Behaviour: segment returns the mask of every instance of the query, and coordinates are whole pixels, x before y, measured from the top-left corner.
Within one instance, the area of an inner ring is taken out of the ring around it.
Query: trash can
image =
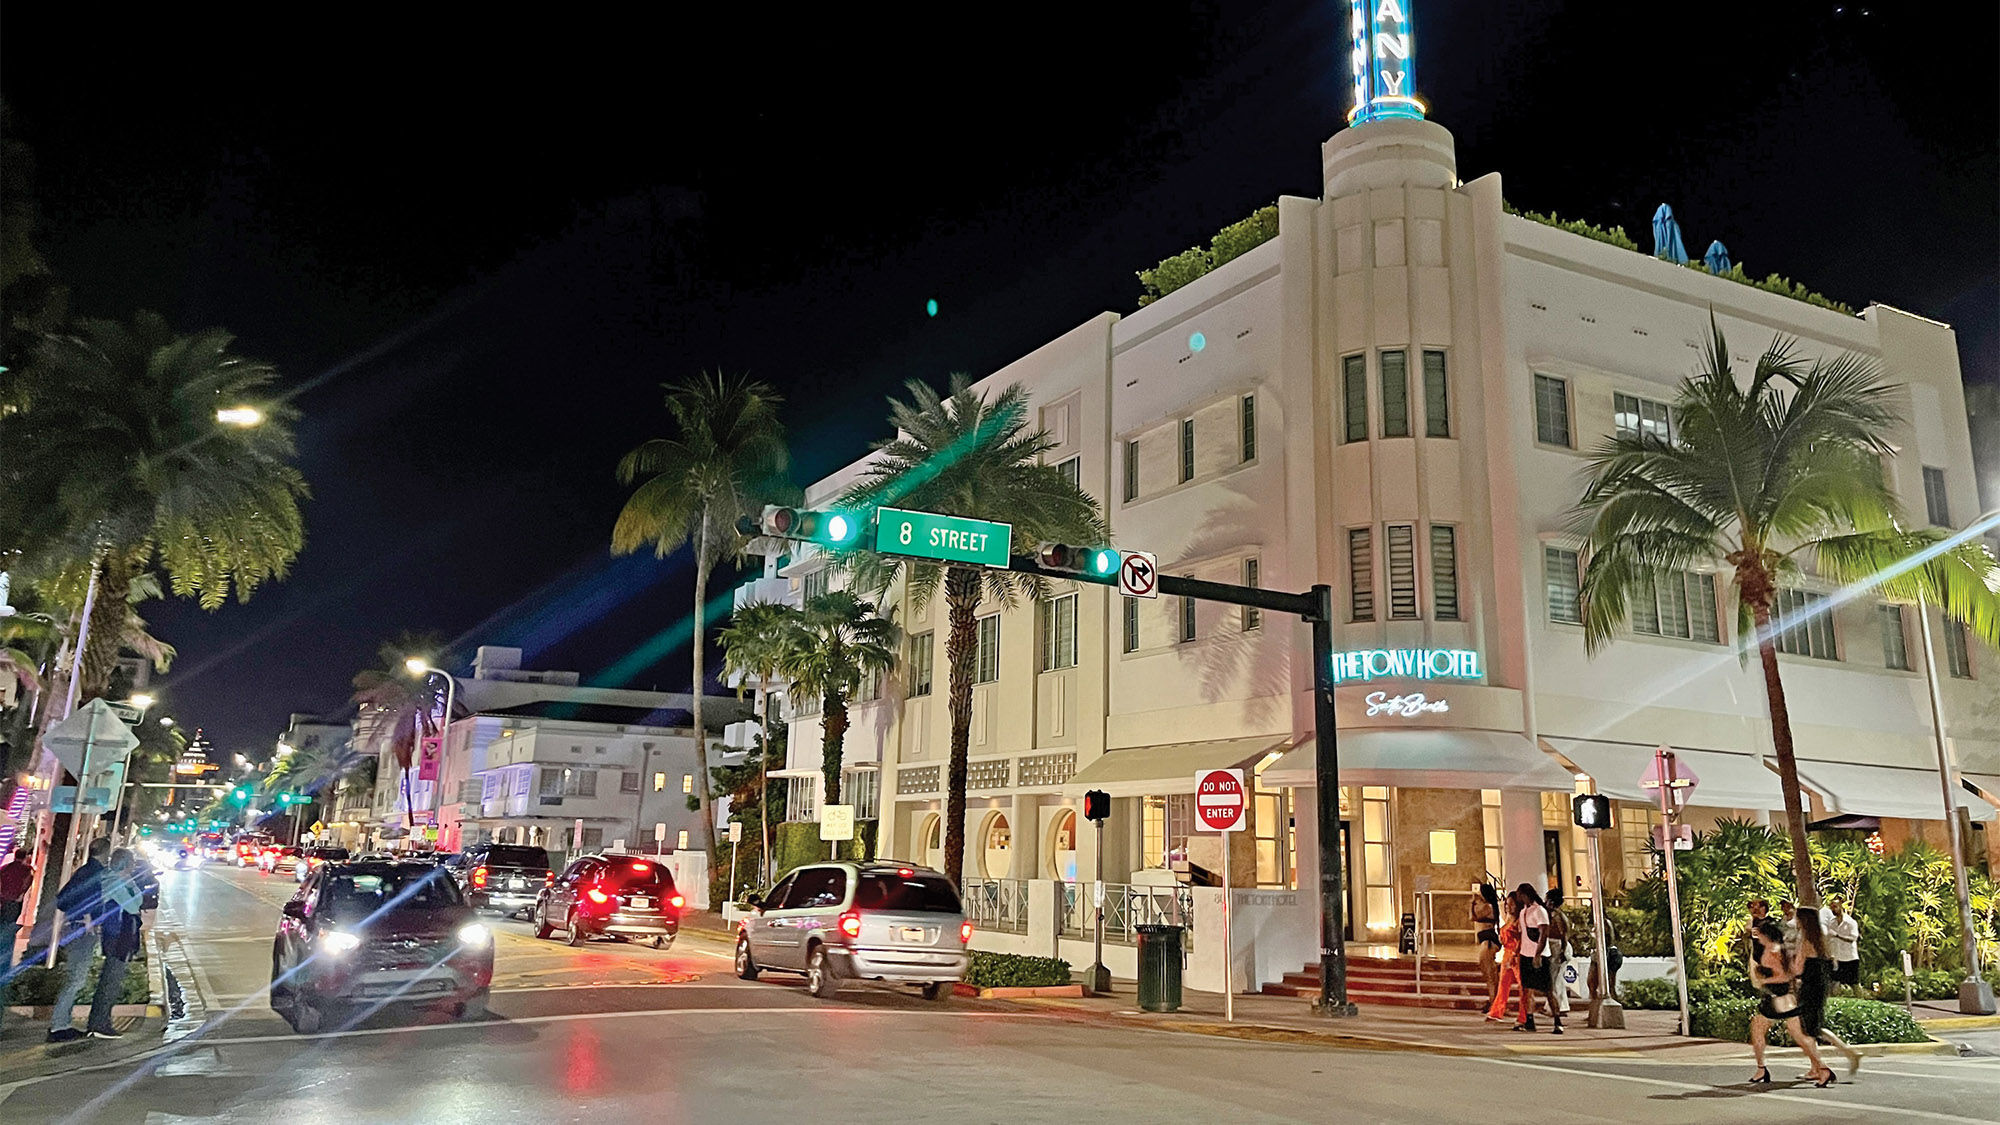
[[[1183,927],[1175,925],[1154,924],[1137,926],[1138,996],[1141,1009],[1153,1012],[1176,1012],[1182,1004],[1183,955],[1182,950]]]

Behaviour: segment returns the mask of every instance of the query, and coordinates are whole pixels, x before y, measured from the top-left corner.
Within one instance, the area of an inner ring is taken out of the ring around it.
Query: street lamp
[[[405,668],[413,677],[424,678],[434,674],[443,676],[447,682],[447,692],[444,709],[444,716],[439,732],[439,749],[438,776],[432,780],[437,787],[433,810],[441,805],[442,797],[444,761],[447,740],[455,703],[456,678],[446,671],[431,665],[422,658],[413,656],[405,660]],[[414,828],[414,809],[408,810],[406,828]],[[421,740],[419,746],[419,767],[421,770]]]
[[[265,417],[263,413],[255,407],[244,405],[218,409],[215,415],[217,422],[242,428],[253,427],[262,423]]]
[[[175,724],[174,720],[170,717],[163,716],[158,722],[161,727],[166,728],[172,728]]]
[[[1982,979],[1977,938],[1971,909],[1957,797],[1962,787],[1944,730],[1941,691],[1937,673],[1928,605],[1920,587],[1917,605],[1933,731],[1961,926],[1961,942],[1969,976],[1960,985],[1959,997],[1961,1013],[1988,1015],[1995,1013],[1996,1005],[1992,984]],[[1967,529],[1991,529],[2000,523],[2000,509],[1993,509],[1972,520]]]

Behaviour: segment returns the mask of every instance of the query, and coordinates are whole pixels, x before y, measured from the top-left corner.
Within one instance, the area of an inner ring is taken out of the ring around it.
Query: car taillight
[[[545,872],[545,887],[553,884],[554,874],[552,870]]]
[[[678,894],[674,894],[668,901],[674,908],[679,909],[684,907],[685,903],[685,896]]]
[[[471,880],[474,888],[486,888],[488,880],[488,868],[482,865],[474,868],[471,874]]]
[[[969,921],[963,921],[960,928],[961,944],[969,944],[974,928],[973,922]]]
[[[604,904],[610,902],[610,896],[603,891],[595,887],[586,888],[586,897],[592,902],[598,904]]]
[[[850,911],[840,916],[839,925],[843,934],[850,938],[859,938],[861,931],[861,919],[859,913],[854,911]]]
[[[650,870],[650,864],[643,861],[634,861],[630,866],[631,870],[637,872],[645,872]]]

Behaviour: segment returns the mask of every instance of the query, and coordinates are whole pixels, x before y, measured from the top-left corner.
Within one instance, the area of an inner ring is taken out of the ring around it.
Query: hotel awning
[[[2000,809],[2000,775],[1992,775],[1960,773],[1961,783],[1970,790],[1974,791],[1989,803]]]
[[[1699,807],[1769,811],[1784,808],[1778,778],[1755,755],[1673,747],[1676,758],[1690,765],[1699,782],[1690,803]],[[1550,746],[1593,778],[1599,792],[1615,799],[1657,804],[1657,793],[1640,787],[1639,780],[1651,762],[1655,746],[1592,740],[1547,738]]]
[[[1830,812],[1929,820],[1944,820],[1943,794],[1938,771],[1855,763],[1838,763],[1801,760],[1797,765],[1801,784],[1818,793]],[[1974,820],[1988,821],[1996,818],[1996,808],[1964,789],[1954,795],[1958,804],[1968,810]]]
[[[1519,733],[1475,730],[1370,730],[1341,731],[1338,741],[1341,780],[1344,784],[1471,789],[1571,790],[1573,775]],[[1266,785],[1299,787],[1315,785],[1316,751],[1311,741],[1291,751],[1261,774]]]
[[[1074,773],[1061,789],[1066,796],[1078,796],[1091,789],[1100,789],[1115,797],[1193,793],[1195,774],[1200,770],[1237,768],[1292,744],[1293,736],[1278,738],[1263,736],[1232,740],[1176,744],[1109,751]]]

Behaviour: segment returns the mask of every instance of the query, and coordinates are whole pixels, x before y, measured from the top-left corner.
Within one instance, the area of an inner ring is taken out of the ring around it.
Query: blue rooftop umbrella
[[[1727,273],[1731,268],[1732,263],[1725,247],[1719,240],[1714,240],[1704,255],[1704,262],[1709,271],[1716,274]]]
[[[1652,222],[1655,247],[1653,256],[1679,264],[1686,264],[1689,260],[1681,236],[1680,229],[1670,206],[1663,203],[1655,212]]]

